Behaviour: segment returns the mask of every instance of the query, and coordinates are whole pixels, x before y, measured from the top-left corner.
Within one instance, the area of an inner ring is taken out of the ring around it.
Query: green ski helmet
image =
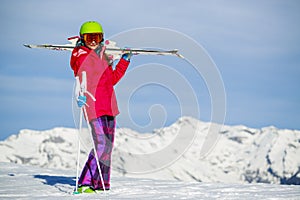
[[[102,33],[103,35],[103,30],[101,24],[95,21],[88,21],[84,23],[83,23],[80,29],[80,35],[86,34],[89,33]]]

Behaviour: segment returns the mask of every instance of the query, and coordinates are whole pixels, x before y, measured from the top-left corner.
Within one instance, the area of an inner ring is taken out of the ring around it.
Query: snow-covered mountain
[[[216,135],[210,134],[212,123],[201,122],[189,117],[183,117],[169,127],[155,130],[150,134],[141,134],[126,128],[117,129],[113,159],[113,173],[131,177],[139,177],[156,179],[213,182],[236,183],[247,182],[289,184],[300,184],[300,131],[294,130],[281,130],[274,127],[268,127],[260,129],[255,129],[242,126],[223,126]],[[5,140],[0,142],[0,162],[8,162],[32,165],[50,168],[70,169],[74,170],[76,166],[77,152],[77,130],[69,128],[55,128],[51,130],[42,131],[22,130],[18,135],[14,135]],[[81,164],[85,161],[90,145],[89,139],[82,134],[81,140],[83,148],[81,152]],[[212,147],[208,154],[203,154],[203,147],[209,143]]]

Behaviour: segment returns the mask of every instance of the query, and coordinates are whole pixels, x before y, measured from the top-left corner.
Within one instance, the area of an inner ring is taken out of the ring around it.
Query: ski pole
[[[82,126],[83,114],[83,110],[81,107],[80,112],[79,127],[79,131],[77,136],[78,144],[77,159],[76,176],[76,181],[75,190],[73,194],[79,194],[78,189],[79,174],[79,170],[80,154],[81,147],[80,138],[79,136],[82,132]],[[81,93],[80,88],[80,81],[78,75],[76,78],[75,95],[76,96],[77,96]]]
[[[91,139],[92,142],[93,140],[93,148],[96,161],[99,172],[100,177],[103,188],[104,193],[106,194],[106,192],[103,178],[102,173],[99,162],[98,155],[96,148],[95,143],[93,139],[92,131],[91,127],[89,123],[89,120],[85,106],[85,104],[82,108],[84,115],[85,119],[87,122],[88,129],[90,133]],[[84,94],[86,93],[91,96],[94,101],[96,101],[96,99],[88,92],[87,91],[87,78],[86,73],[84,70],[82,73],[82,78],[81,89],[82,94]]]
[[[80,112],[80,116],[79,129],[79,133],[77,137],[78,137],[78,145],[77,158],[77,162],[76,177],[76,183],[75,190],[74,194],[79,194],[78,189],[79,169],[79,165],[80,155],[81,145],[79,135],[82,131],[82,122],[83,112],[81,108]]]

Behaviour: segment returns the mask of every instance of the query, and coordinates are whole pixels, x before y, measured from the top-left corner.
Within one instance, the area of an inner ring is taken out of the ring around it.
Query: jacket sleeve
[[[124,75],[128,67],[130,62],[123,59],[121,59],[116,66],[115,70],[113,70],[113,85],[117,84],[119,81]]]

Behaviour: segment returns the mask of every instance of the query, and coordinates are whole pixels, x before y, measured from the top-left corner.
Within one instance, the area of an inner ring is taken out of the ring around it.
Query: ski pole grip
[[[75,91],[75,95],[77,98],[80,94],[81,96],[81,90],[80,81],[78,76],[75,77],[76,80],[75,89],[74,93]]]
[[[81,83],[81,89],[82,93],[85,93],[87,90],[86,85],[87,87],[87,80],[86,71],[82,71],[82,75],[81,80],[82,78]]]

